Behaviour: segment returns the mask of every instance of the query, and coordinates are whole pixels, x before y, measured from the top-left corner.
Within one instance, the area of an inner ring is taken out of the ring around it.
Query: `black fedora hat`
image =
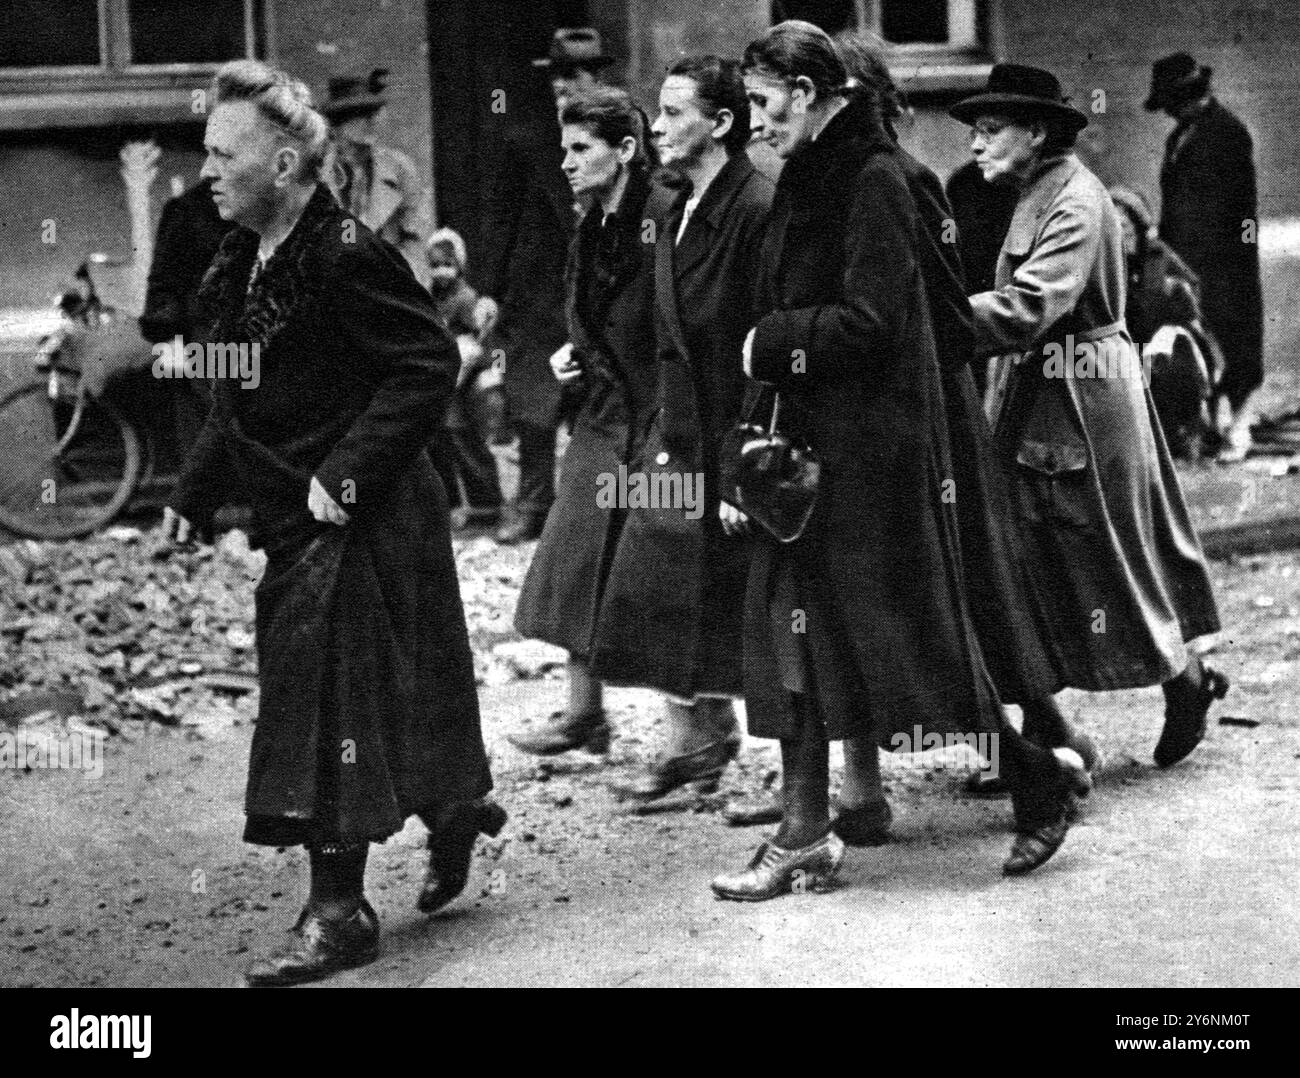
[[[615,62],[614,58],[605,53],[600,33],[592,27],[558,28],[554,33],[547,56],[532,60],[532,66],[539,68],[563,68],[584,67],[590,69],[599,69]]]
[[[1168,104],[1199,98],[1209,86],[1212,70],[1209,66],[1198,65],[1192,56],[1185,52],[1178,52],[1157,60],[1152,66],[1152,81],[1149,95],[1145,102],[1145,110],[1156,111]]]
[[[950,115],[962,122],[972,126],[981,114],[1004,112],[1016,116],[1032,116],[1061,121],[1077,132],[1088,124],[1087,116],[1069,104],[1056,77],[1044,69],[1015,64],[997,64],[991,70],[986,88],[983,92],[964,99],[951,108]]]
[[[354,117],[372,114],[387,104],[387,97],[385,93],[389,70],[384,68],[378,68],[365,75],[347,75],[330,78],[328,82],[328,95],[320,110],[331,122],[339,122]]]

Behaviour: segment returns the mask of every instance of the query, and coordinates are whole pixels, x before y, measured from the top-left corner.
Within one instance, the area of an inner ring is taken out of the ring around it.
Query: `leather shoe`
[[[1056,748],[1051,751],[1058,769],[1047,790],[1013,790],[1012,797],[1017,833],[1009,856],[1002,866],[1004,874],[1012,876],[1024,875],[1043,864],[1054,855],[1063,843],[1070,826],[1069,821],[1075,798],[1087,795],[1091,788],[1091,779],[1080,755],[1072,748]]]
[[[786,849],[770,842],[761,844],[747,867],[739,872],[719,875],[710,884],[717,898],[741,901],[764,901],[786,893],[821,892],[829,889],[844,857],[845,847],[843,841],[832,831],[814,843],[799,849]]]
[[[497,803],[487,798],[472,802],[455,804],[439,815],[428,840],[429,860],[423,885],[417,901],[417,910],[431,914],[449,903],[463,891],[468,879],[472,851],[479,833],[495,838],[508,819],[506,811]]]
[[[494,536],[496,543],[503,545],[512,545],[537,539],[543,532],[547,513],[517,512],[511,514],[509,519],[497,529]]]
[[[716,790],[726,766],[738,756],[742,741],[738,735],[733,735],[722,740],[713,742],[692,752],[674,756],[666,756],[651,766],[634,782],[620,790],[626,797],[644,801],[651,801],[662,797],[680,787],[691,784],[701,793],[711,793]]]
[[[888,844],[891,840],[889,829],[892,819],[892,811],[887,800],[882,797],[855,808],[845,808],[837,802],[832,820],[832,830],[848,845],[858,847],[872,847]]]
[[[1165,723],[1153,754],[1156,765],[1161,768],[1169,767],[1185,758],[1197,747],[1206,734],[1208,712],[1213,700],[1225,698],[1230,686],[1227,677],[1211,667],[1204,665],[1201,684],[1193,693],[1185,694],[1184,699],[1172,707],[1167,705]]]
[[[550,756],[585,747],[590,753],[603,754],[608,752],[611,732],[602,710],[580,715],[573,715],[565,711],[552,712],[547,721],[534,730],[507,735],[507,740],[518,749],[534,755]]]
[[[363,897],[357,910],[345,920],[323,919],[305,907],[293,929],[301,939],[297,945],[268,959],[256,961],[246,972],[247,983],[254,987],[286,986],[322,979],[336,972],[365,965],[377,958],[379,951],[379,920],[373,908]]]

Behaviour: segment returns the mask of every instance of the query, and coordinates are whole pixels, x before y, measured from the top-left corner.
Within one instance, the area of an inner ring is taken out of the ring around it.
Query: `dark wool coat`
[[[655,322],[658,351],[656,404],[648,434],[632,467],[639,473],[703,477],[703,489],[696,485],[697,504],[631,509],[620,536],[602,606],[594,666],[602,680],[656,688],[685,699],[700,693],[739,695],[742,691],[742,631],[748,555],[745,538],[725,536],[718,517],[718,448],[723,437],[739,419],[746,383],[741,364],[741,344],[754,322],[752,299],[754,272],[774,188],[741,152],[731,159],[709,185],[677,243],[686,195],[681,194],[659,235],[655,252],[657,281]],[[684,338],[685,354],[678,348],[669,329],[669,310],[674,309]]]
[[[1204,110],[1176,126],[1167,141],[1161,176],[1162,202],[1159,235],[1201,277],[1203,312],[1222,349],[1226,366],[1218,390],[1236,402],[1263,382],[1263,312],[1259,258],[1256,184],[1251,137],[1244,124],[1212,97]],[[1254,222],[1256,236],[1246,237],[1247,222]]]
[[[782,427],[807,438],[823,463],[818,505],[801,540],[784,546],[765,537],[757,543],[747,594],[745,652],[746,704],[751,733],[782,738],[795,732],[778,656],[799,641],[828,738],[871,737],[889,748],[893,732],[993,731],[999,711],[967,612],[954,506],[943,498],[944,480],[951,478],[941,384],[921,266],[923,230],[895,145],[883,135],[867,134],[852,108],[835,116],[813,143],[790,158],[781,174],[761,260],[757,330],[752,354],[754,378],[776,384],[783,398]]]
[[[573,193],[561,170],[562,154],[558,127],[549,123],[544,130],[513,128],[506,133],[500,161],[486,201],[486,219],[484,231],[483,293],[499,301],[501,316],[496,330],[505,353],[505,384],[512,418],[535,427],[553,428],[559,420],[560,389],[549,367],[549,356],[568,340],[564,287],[566,258],[575,217]]]
[[[481,738],[473,669],[449,536],[445,495],[423,448],[441,415],[459,367],[457,349],[437,324],[430,301],[397,252],[340,209],[321,185],[287,239],[276,249],[250,293],[246,291],[259,237],[241,228],[228,235],[204,283],[203,296],[213,316],[207,340],[260,346],[260,384],[250,389],[231,379],[217,381],[212,411],[174,491],[171,506],[200,528],[209,528],[214,510],[235,496],[252,507],[251,542],[267,551],[268,564],[255,593],[260,702],[246,791],[247,840],[269,844],[384,838],[400,829],[406,816],[436,805],[479,797],[492,787]],[[352,518],[345,526],[316,522],[306,508],[313,475]]]
[[[139,319],[141,334],[151,342],[166,341],[178,334],[187,339],[199,326],[198,294],[200,284],[225,235],[236,226],[220,217],[211,194],[211,181],[205,180],[179,195],[170,199],[164,204],[159,221],[148,279],[144,309]]]
[[[572,435],[564,456],[556,498],[522,586],[514,625],[524,637],[541,639],[587,658],[592,653],[602,593],[625,514],[624,508],[602,506],[599,494],[633,461],[653,406],[655,379],[653,243],[674,194],[635,174],[609,227],[619,230],[618,253],[611,263],[597,257],[603,216],[598,204],[584,218],[575,237],[565,277],[569,338],[584,369],[583,379],[568,394],[574,415]],[[590,321],[585,301],[598,274],[608,281],[607,308],[597,324]]]
[[[937,175],[901,149],[898,158],[922,224],[921,263],[939,360],[952,465],[952,496],[956,507],[968,604],[987,667],[1002,700],[1016,703],[1054,693],[1064,684],[1051,644],[1047,615],[1030,578],[982,403],[971,372],[975,340],[974,324],[958,246],[952,242],[949,224],[953,216]]]

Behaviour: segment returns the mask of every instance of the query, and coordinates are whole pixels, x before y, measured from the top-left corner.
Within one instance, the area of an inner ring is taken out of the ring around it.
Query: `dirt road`
[[[1300,768],[1300,555],[1274,555],[1213,566],[1227,626],[1214,658],[1235,681],[1203,747],[1169,773],[1153,770],[1149,756],[1160,722],[1158,690],[1068,699],[1107,754],[1097,790],[1058,858],[1027,879],[1006,881],[998,871],[1009,840],[1009,806],[965,799],[959,789],[969,758],[891,757],[885,763],[898,841],[880,850],[851,851],[837,890],[750,906],[717,902],[706,887],[711,874],[746,860],[760,834],[725,828],[712,801],[684,800],[672,812],[630,814],[611,788],[658,747],[658,704],[645,692],[612,693],[618,737],[608,762],[582,754],[542,767],[505,743],[504,732],[559,705],[562,686],[553,673],[525,679],[489,670],[482,696],[500,798],[512,817],[499,839],[479,842],[471,885],[459,902],[430,920],[412,909],[423,869],[422,830],[416,821],[372,855],[367,888],[386,925],[382,960],[328,983],[356,985],[1283,985],[1300,981],[1300,938],[1296,917]],[[250,731],[246,706],[216,706],[176,727],[135,721],[109,740],[102,778],[66,771],[1,771],[0,983],[5,985],[126,986],[235,985],[253,952],[278,945],[303,900],[303,854],[243,846],[240,797]],[[475,592],[476,646],[509,639],[508,606],[525,557],[504,553],[487,593]],[[757,784],[776,761],[770,744],[751,741],[725,781],[729,789]],[[1259,722],[1256,727],[1218,725],[1223,715]],[[495,558],[480,544],[461,557]]]

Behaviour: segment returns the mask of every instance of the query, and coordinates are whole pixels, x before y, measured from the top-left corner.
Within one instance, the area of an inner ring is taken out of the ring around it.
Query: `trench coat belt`
[[[1041,353],[1043,346],[1050,341],[1072,335],[1076,343],[1091,343],[1127,330],[1125,321],[1121,318],[1105,325],[1090,327],[1064,333],[1055,332],[1044,338],[1028,351],[1000,356],[988,384],[985,399],[985,410],[991,427],[996,429],[1002,410],[1022,376],[1020,372],[1025,363],[1034,356]]]

